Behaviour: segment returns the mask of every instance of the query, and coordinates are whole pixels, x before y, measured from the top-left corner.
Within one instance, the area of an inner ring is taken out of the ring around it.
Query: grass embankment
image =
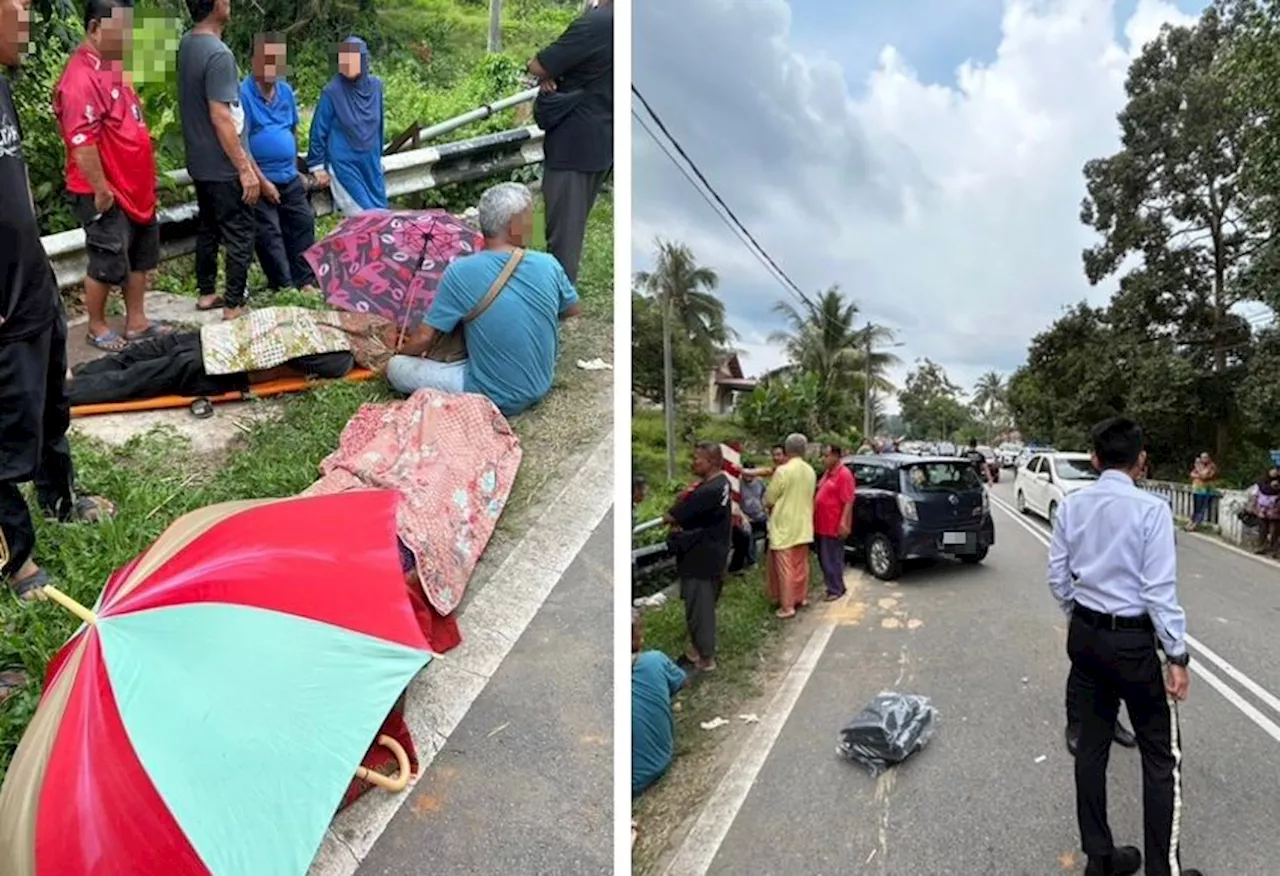
[[[756,702],[769,690],[788,640],[806,623],[805,613],[796,621],[780,621],[766,598],[763,569],[759,566],[728,578],[717,607],[717,671],[696,679],[677,697],[675,759],[667,775],[633,804],[633,815],[640,823],[641,834],[634,851],[633,872],[642,874],[654,871],[674,832],[691,816],[720,778],[721,749],[734,737],[730,730],[704,731],[700,725],[719,716],[739,725],[738,714],[764,708]],[[632,462],[650,483],[650,495],[636,516],[641,521],[660,516],[686,481],[692,446],[698,441],[743,440],[748,449],[754,444],[733,421],[714,419],[693,427],[676,430],[684,438],[677,454],[678,480],[667,483],[664,429],[661,413],[639,412],[632,418]],[[644,613],[644,648],[660,650],[674,657],[684,652],[686,636],[683,603],[675,599]],[[818,598],[815,586],[819,581],[815,563],[811,564],[810,603]],[[661,540],[666,531],[658,528],[648,540]]]
[[[117,519],[98,526],[60,526],[39,522],[38,559],[76,600],[92,605],[108,575],[147,547],[174,519],[194,509],[223,501],[294,495],[317,480],[319,462],[337,447],[339,434],[360,404],[392,398],[389,388],[381,380],[362,384],[334,384],[281,401],[255,403],[280,405],[282,416],[250,424],[241,442],[220,458],[200,458],[181,440],[159,431],[136,437],[120,449],[77,438],[72,443],[83,492],[108,496],[120,507]],[[576,358],[611,357],[613,249],[612,201],[602,198],[591,216],[579,287],[584,307],[583,318],[565,327],[562,356],[553,393],[541,406],[511,421],[525,448],[525,460],[508,505],[518,522],[521,508],[531,505],[564,456],[562,430],[571,429],[577,441],[593,442],[610,429],[610,409],[599,409],[599,396],[609,397],[606,379],[576,368]],[[36,705],[46,662],[77,628],[77,621],[50,602],[25,607],[6,594],[0,595],[0,671],[25,671],[29,682],[0,705],[0,781]],[[499,528],[512,526],[509,513]]]

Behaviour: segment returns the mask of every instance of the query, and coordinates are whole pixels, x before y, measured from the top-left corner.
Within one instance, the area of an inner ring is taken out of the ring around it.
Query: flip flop
[[[193,416],[199,419],[208,419],[214,415],[214,409],[212,403],[206,398],[198,398],[190,404],[190,411]]]
[[[126,332],[124,336],[126,341],[131,342],[155,338],[172,334],[175,329],[170,325],[160,321],[151,321],[147,328],[139,332]]]
[[[11,696],[16,693],[27,684],[28,678],[26,673],[19,671],[13,671],[9,672],[0,672],[0,704],[2,704]]]
[[[101,335],[95,335],[90,332],[86,334],[86,340],[89,345],[99,350],[110,353],[120,353],[128,346],[129,341],[113,330],[109,330]]]
[[[47,598],[43,592],[43,588],[52,583],[50,576],[44,569],[38,569],[35,574],[19,582],[10,581],[9,586],[16,597],[24,602],[40,601]]]
[[[70,518],[68,522],[83,523],[97,523],[115,516],[117,510],[115,505],[105,498],[94,496],[80,496],[75,499]]]
[[[211,303],[207,306],[204,306],[198,298],[196,304],[196,311],[209,311],[225,308],[225,302],[222,296],[215,296]]]

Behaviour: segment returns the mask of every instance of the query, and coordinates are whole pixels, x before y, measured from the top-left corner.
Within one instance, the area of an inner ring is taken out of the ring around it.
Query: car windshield
[[[981,489],[981,483],[976,472],[972,466],[961,462],[927,462],[903,467],[904,482],[910,492],[919,493],[950,492]]]
[[[1056,474],[1063,480],[1097,480],[1099,476],[1089,460],[1081,459],[1072,459],[1059,457],[1054,460]]]

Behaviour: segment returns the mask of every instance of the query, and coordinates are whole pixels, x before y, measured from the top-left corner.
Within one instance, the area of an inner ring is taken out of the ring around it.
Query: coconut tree
[[[990,438],[996,418],[1003,411],[1007,397],[1007,383],[997,371],[991,370],[981,375],[977,381],[972,396],[972,405],[979,413],[987,429],[987,437]]]
[[[869,324],[857,326],[859,311],[857,304],[844,296],[837,284],[814,296],[800,295],[797,303],[779,301],[773,311],[783,317],[788,329],[773,332],[768,339],[786,349],[789,363],[777,372],[793,375],[814,374],[820,378],[824,425],[834,428],[851,422],[866,395],[867,349],[871,349],[871,386],[874,391],[887,393],[897,390],[887,377],[888,369],[898,363],[897,357],[882,348],[893,340],[893,332],[886,327]]]
[[[679,242],[664,241],[660,238],[655,241],[656,251],[653,271],[636,272],[635,284],[657,300],[670,302],[674,322],[696,345],[710,354],[728,344],[735,334],[727,326],[724,303],[714,294],[720,280],[714,269],[699,265],[689,247]]]

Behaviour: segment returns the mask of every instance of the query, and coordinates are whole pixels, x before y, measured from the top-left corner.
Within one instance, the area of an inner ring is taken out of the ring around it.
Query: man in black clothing
[[[528,64],[528,71],[540,81],[542,92],[534,106],[535,120],[545,133],[542,190],[546,205],[547,248],[560,262],[571,281],[576,284],[589,213],[613,162],[613,9],[610,0],[602,0],[574,21],[556,42],[540,51]]]
[[[65,389],[67,324],[56,280],[43,248],[30,191],[19,122],[8,80],[0,73],[0,215],[0,578],[25,600],[39,599],[50,578],[34,561],[35,531],[31,513],[17,485],[34,480],[38,502],[45,515],[64,521],[99,519],[115,510],[105,500],[74,496],[74,470],[66,435],[71,415]],[[19,66],[29,35],[27,16],[28,0],[0,0],[0,63],[7,71]]]
[[[985,455],[977,449],[977,440],[971,438],[968,443],[968,448],[965,457],[974,468],[980,479],[985,483],[991,484],[992,480],[990,469]]]
[[[700,483],[669,511],[664,520],[671,528],[669,545],[677,560],[677,570],[689,637],[686,655],[679,662],[683,667],[707,671],[715,669],[716,605],[725,576],[731,542],[732,516],[731,485],[723,470],[723,460],[719,444],[704,442],[695,447],[692,468]]]

